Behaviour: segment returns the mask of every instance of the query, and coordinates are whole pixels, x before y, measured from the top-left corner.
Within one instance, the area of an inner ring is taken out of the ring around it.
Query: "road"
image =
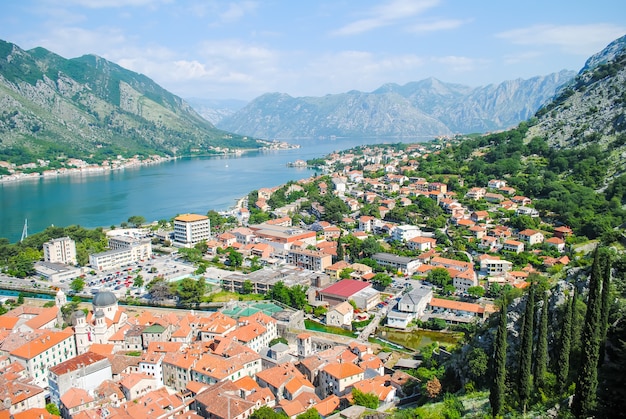
[[[398,301],[395,299],[396,295],[387,300],[388,304],[376,312],[372,320],[358,335],[357,339],[362,341],[367,342],[370,335],[374,333],[376,329],[382,320],[386,317],[387,313],[395,307]]]

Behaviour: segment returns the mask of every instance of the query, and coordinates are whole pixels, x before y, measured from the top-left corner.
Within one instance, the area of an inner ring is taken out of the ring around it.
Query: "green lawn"
[[[339,327],[327,326],[317,322],[305,318],[305,326],[307,330],[319,331],[329,333],[345,336],[351,337],[355,337],[356,334],[348,330]]]
[[[257,301],[264,300],[265,296],[261,294],[240,294],[232,292],[224,291],[220,291],[209,296],[210,302],[227,302],[232,300],[239,301]]]

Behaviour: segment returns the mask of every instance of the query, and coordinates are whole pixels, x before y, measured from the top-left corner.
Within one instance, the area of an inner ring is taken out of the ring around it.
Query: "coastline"
[[[259,151],[282,150],[294,148],[300,148],[300,146],[284,142],[274,141],[265,141],[263,147],[246,149],[234,149],[222,150],[218,153],[188,155],[166,156],[152,155],[143,160],[136,157],[125,159],[120,156],[117,159],[104,161],[101,165],[89,164],[82,160],[76,159],[70,159],[73,162],[72,167],[67,167],[56,169],[44,170],[40,172],[25,173],[16,170],[20,168],[10,167],[15,172],[7,175],[0,175],[0,184],[7,183],[14,183],[27,180],[38,180],[63,176],[71,176],[95,174],[101,174],[124,169],[147,166],[184,158],[199,157],[238,156],[250,152]],[[34,169],[46,166],[39,166],[35,163],[26,164],[27,167],[20,167],[23,169]],[[0,162],[0,166],[8,168],[9,162]]]
[[[63,176],[71,176],[95,174],[101,174],[121,170],[128,168],[147,166],[156,164],[160,164],[169,161],[175,160],[183,156],[165,157],[156,155],[144,160],[140,160],[135,158],[120,160],[116,160],[107,164],[99,165],[81,165],[77,167],[72,167],[46,170],[42,172],[25,173],[21,172],[0,176],[0,184],[5,183],[15,183],[26,180],[38,180],[48,178],[53,178]]]

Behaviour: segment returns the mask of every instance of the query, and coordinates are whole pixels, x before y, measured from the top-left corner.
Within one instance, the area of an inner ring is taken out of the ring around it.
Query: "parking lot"
[[[135,263],[115,270],[90,273],[86,274],[85,279],[85,291],[93,293],[103,290],[107,290],[120,294],[126,294],[126,291],[130,291],[131,295],[139,296],[144,294],[146,285],[158,276],[164,277],[168,281],[175,281],[193,274],[195,269],[192,264],[186,262],[174,256],[168,255],[162,256],[154,255],[152,259]],[[139,275],[143,281],[143,287],[138,287],[134,286],[135,281]]]

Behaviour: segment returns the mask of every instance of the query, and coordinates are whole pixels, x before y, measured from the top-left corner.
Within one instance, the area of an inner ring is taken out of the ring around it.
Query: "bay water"
[[[148,221],[171,218],[181,213],[194,213],[205,214],[210,210],[223,211],[233,206],[238,199],[259,188],[279,186],[291,180],[299,180],[313,176],[316,171],[306,168],[287,167],[287,163],[300,159],[305,160],[322,157],[333,152],[367,144],[425,142],[433,137],[386,140],[371,138],[325,140],[313,139],[298,139],[288,141],[301,146],[297,149],[247,152],[241,155],[183,158],[155,165],[125,169],[106,173],[64,176],[0,183],[0,236],[15,242],[20,240],[26,219],[29,234],[39,232],[51,225],[61,226],[78,225],[88,228],[117,226],[133,215],[143,216]]]

